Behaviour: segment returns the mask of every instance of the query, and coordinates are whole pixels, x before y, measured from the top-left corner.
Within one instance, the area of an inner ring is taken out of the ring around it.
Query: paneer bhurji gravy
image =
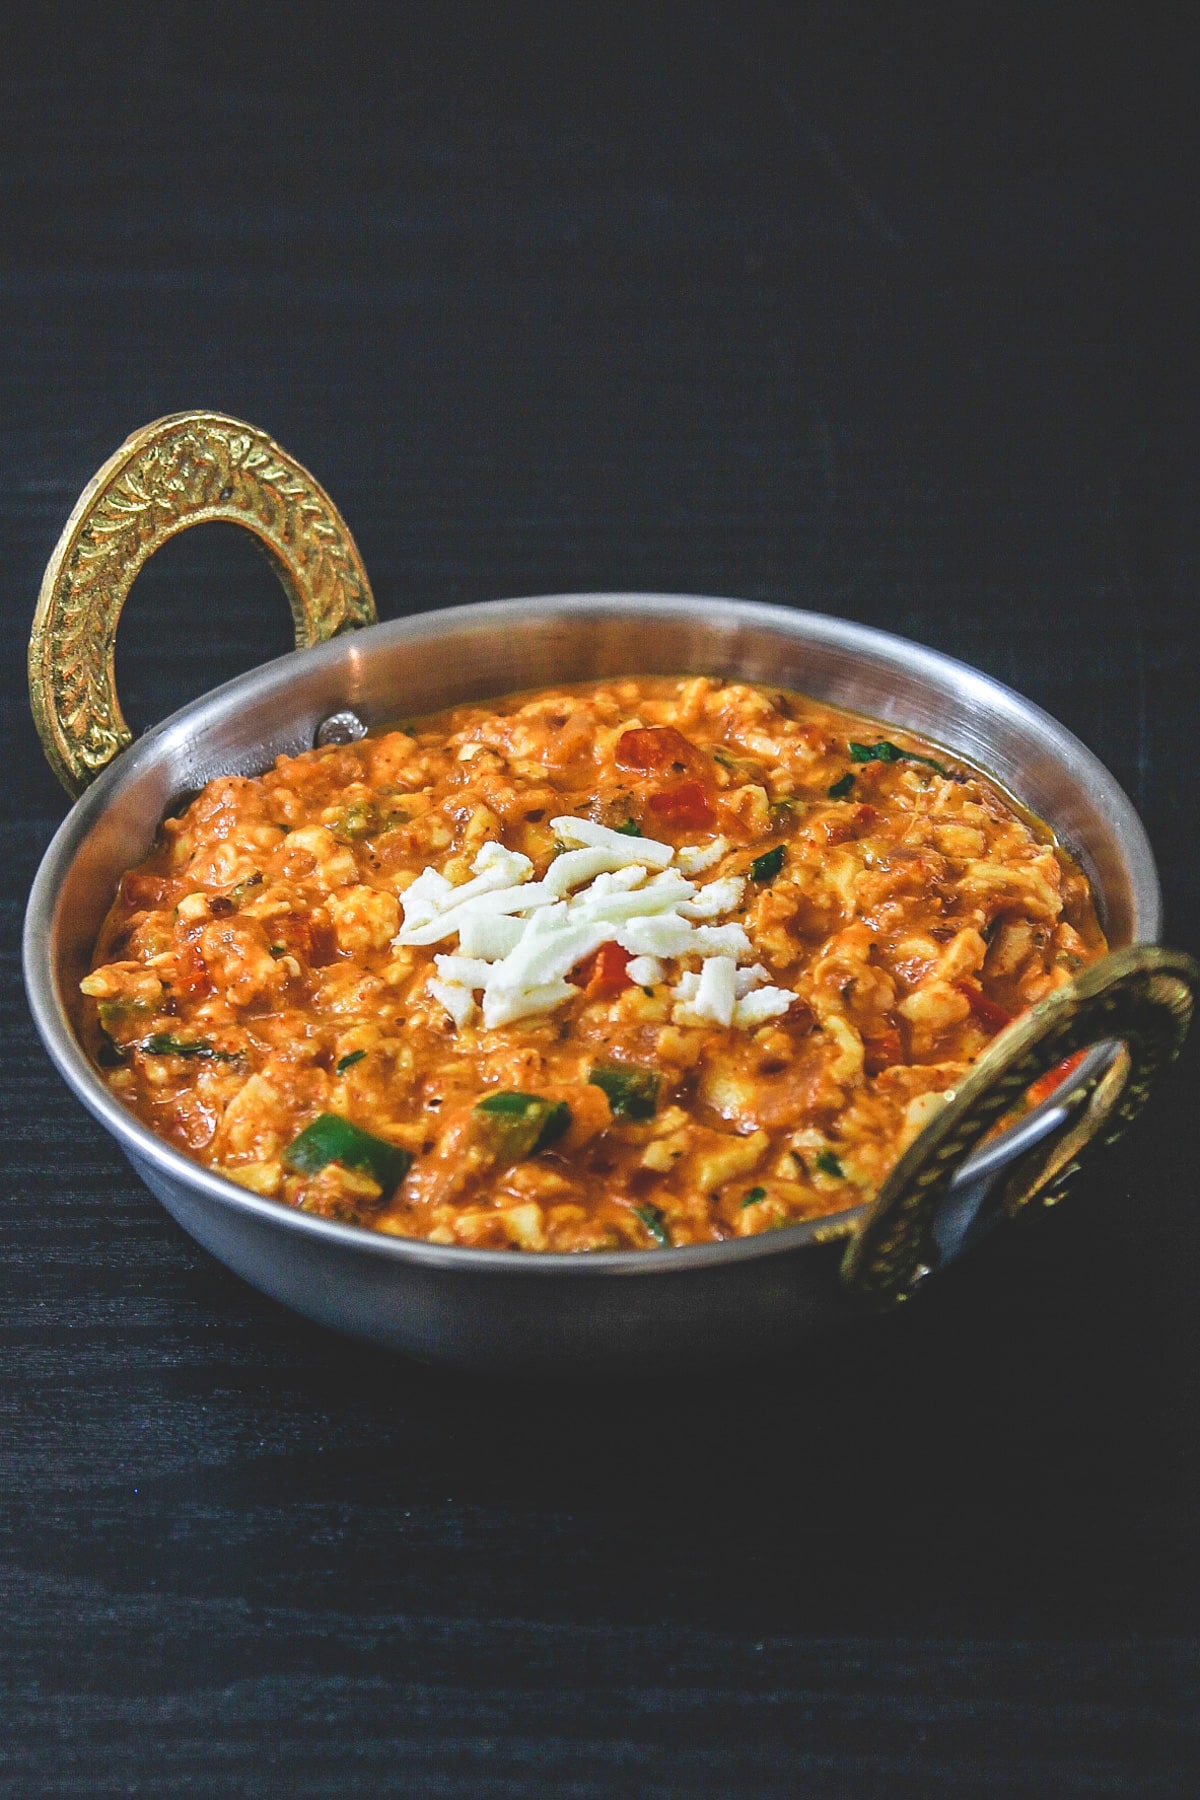
[[[123,878],[85,981],[87,1042],[109,1086],[158,1136],[246,1189],[323,1216],[446,1245],[527,1250],[647,1249],[720,1240],[844,1210],[866,1200],[1000,1028],[1106,949],[1085,876],[1060,846],[983,775],[921,740],[775,688],[694,677],[606,680],[465,706],[345,745],[282,758],[263,776],[217,778],[162,828],[151,855]]]

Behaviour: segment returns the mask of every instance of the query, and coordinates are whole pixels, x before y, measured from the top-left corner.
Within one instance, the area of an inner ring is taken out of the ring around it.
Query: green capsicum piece
[[[757,856],[752,862],[748,872],[750,881],[760,884],[770,883],[781,871],[785,858],[786,850],[782,843]]]
[[[339,1115],[324,1112],[311,1122],[283,1152],[282,1159],[287,1167],[299,1173],[314,1174],[332,1162],[369,1174],[389,1193],[403,1178],[412,1162],[411,1153],[374,1136]]]
[[[481,1134],[498,1161],[507,1162],[517,1161],[539,1153],[561,1138],[571,1124],[571,1111],[564,1101],[551,1101],[541,1096],[512,1091],[502,1091],[487,1095],[475,1104],[473,1113]]]
[[[653,1117],[657,1109],[661,1078],[657,1072],[637,1067],[612,1064],[596,1064],[589,1074],[589,1084],[597,1086],[606,1094],[613,1115],[643,1121]]]

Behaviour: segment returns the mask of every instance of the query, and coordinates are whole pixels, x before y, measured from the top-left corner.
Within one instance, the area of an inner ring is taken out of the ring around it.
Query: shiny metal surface
[[[730,600],[654,595],[569,595],[483,604],[379,625],[264,666],[184,709],[136,743],[78,801],[48,849],[31,894],[25,937],[26,984],[37,1027],[63,1076],[186,1230],[252,1284],[318,1321],[417,1356],[470,1366],[552,1372],[697,1364],[776,1350],[854,1315],[855,1305],[838,1278],[839,1252],[867,1209],[735,1242],[657,1253],[516,1256],[394,1239],[302,1214],[239,1189],[169,1148],[113,1099],[83,1054],[73,1028],[79,982],[120,873],[147,853],[159,820],[175,800],[219,774],[261,772],[276,755],[310,748],[322,720],[350,708],[372,727],[460,701],[549,684],[626,673],[706,672],[780,684],[925,735],[985,768],[1058,832],[1094,881],[1112,946],[1158,940],[1161,911],[1156,871],[1143,828],[1125,794],[1093,755],[1050,716],[975,670],[899,638],[825,616]],[[1061,1094],[1029,1116],[1004,1156],[995,1144],[962,1168],[953,1188],[954,1228],[942,1236],[954,1250],[964,1242],[992,1187],[1032,1138],[1061,1128],[1070,1097]]]

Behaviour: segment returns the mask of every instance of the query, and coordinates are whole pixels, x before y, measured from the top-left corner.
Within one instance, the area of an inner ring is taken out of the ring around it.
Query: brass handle
[[[292,607],[298,648],[376,620],[371,588],[354,540],[332,501],[314,477],[266,434],[234,418],[203,410],[167,416],[135,432],[93,477],[73,510],[43,577],[29,647],[29,685],[33,714],[49,764],[74,797],[132,740],[117,698],[114,675],[115,636],[122,607],[139,571],[159,546],[181,531],[208,521],[228,521],[248,528],[267,550]]]
[[[1079,1050],[1111,1039],[1122,1046],[1116,1061],[1090,1080],[1086,1108],[1065,1132],[1017,1166],[1003,1193],[1003,1207],[1012,1214],[1036,1199],[1046,1206],[1055,1203],[1078,1171],[1085,1151],[1112,1143],[1141,1111],[1157,1078],[1179,1054],[1190,1026],[1200,969],[1186,954],[1154,946],[1136,946],[1110,954],[1006,1028],[974,1065],[952,1099],[904,1154],[881,1189],[863,1227],[846,1248],[842,1275],[851,1289],[884,1306],[905,1300],[938,1260],[935,1235],[938,1213],[954,1175],[992,1125],[1015,1105],[1033,1081]]]

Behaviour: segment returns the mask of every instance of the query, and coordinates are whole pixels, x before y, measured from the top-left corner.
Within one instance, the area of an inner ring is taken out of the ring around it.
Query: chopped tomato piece
[[[314,968],[326,967],[337,959],[338,949],[336,934],[331,920],[311,915],[291,914],[271,922],[270,932],[274,941],[303,962]]]
[[[623,769],[644,774],[683,773],[689,770],[696,772],[708,766],[695,746],[673,727],[642,727],[625,731],[618,741],[615,752],[615,764]]]
[[[129,906],[139,910],[159,908],[166,896],[170,884],[163,878],[136,871],[130,871],[121,878],[121,898]]]
[[[175,994],[195,998],[203,997],[212,992],[213,985],[203,957],[194,945],[188,943],[179,950],[176,961],[177,973],[171,985]]]
[[[860,804],[843,818],[823,819],[822,824],[827,844],[836,846],[856,838],[877,821],[879,815],[876,808],[868,804]]]
[[[978,986],[972,983],[961,983],[961,990],[969,1000],[973,1014],[980,1024],[990,1031],[998,1032],[1013,1021],[1013,1015],[986,996]]]
[[[1080,1050],[1065,1059],[1042,1076],[1028,1088],[1026,1098],[1030,1107],[1035,1106],[1048,1097],[1067,1081],[1080,1065],[1087,1053],[1087,1050]]]
[[[714,806],[702,785],[696,781],[685,781],[650,795],[647,806],[657,822],[667,827],[697,829],[713,825],[716,818]]]
[[[337,958],[338,946],[336,934],[331,920],[311,917],[308,922],[308,959],[312,967],[318,968],[327,966]]]
[[[627,972],[628,964],[632,959],[630,954],[614,942],[604,944],[570,973],[570,980],[585,990],[588,998],[611,998],[632,984]]]
[[[896,1027],[881,1025],[870,1036],[864,1035],[865,1068],[869,1075],[877,1074],[889,1067],[902,1063],[904,1059],[904,1050],[900,1033]]]

